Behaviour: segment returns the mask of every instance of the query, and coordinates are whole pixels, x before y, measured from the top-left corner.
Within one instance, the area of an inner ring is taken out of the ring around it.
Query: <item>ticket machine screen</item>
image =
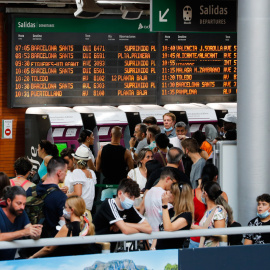
[[[55,143],[55,145],[56,145],[59,152],[59,157],[61,152],[61,151],[66,148],[67,148],[67,143]]]

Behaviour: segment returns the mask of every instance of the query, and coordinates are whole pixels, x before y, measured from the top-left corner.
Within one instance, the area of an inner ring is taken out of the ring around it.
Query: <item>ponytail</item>
[[[214,202],[215,202],[216,205],[220,205],[223,206],[223,207],[226,211],[228,215],[228,228],[233,222],[233,211],[232,209],[227,202],[223,197],[221,194],[223,193],[221,193]]]
[[[94,235],[95,233],[95,227],[93,223],[89,221],[87,212],[85,212],[81,218],[81,224],[80,222],[81,229],[80,236],[85,236]]]
[[[215,182],[209,181],[211,182],[206,182],[203,187],[207,194],[209,199],[215,203],[216,205],[220,205],[223,206],[226,211],[228,215],[228,226],[230,226],[232,224],[233,220],[233,213],[232,209],[223,197],[222,194],[223,193],[221,189],[219,184]]]
[[[58,157],[59,155],[59,151],[56,145],[54,144],[53,143],[51,151],[51,155],[54,157]]]
[[[56,145],[51,143],[50,141],[45,140],[41,140],[39,144],[42,150],[43,148],[48,156],[49,155],[50,155],[54,157],[58,157],[59,155],[59,151]]]

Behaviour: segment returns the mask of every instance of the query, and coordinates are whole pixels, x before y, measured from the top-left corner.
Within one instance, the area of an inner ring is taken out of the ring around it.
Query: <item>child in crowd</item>
[[[257,217],[251,220],[248,224],[248,226],[261,226],[270,225],[270,195],[268,194],[263,194],[257,197]],[[247,234],[244,236],[245,242],[244,240],[244,245],[259,244],[263,244],[270,243],[270,233],[261,233],[263,234],[257,233],[249,233],[251,234]]]

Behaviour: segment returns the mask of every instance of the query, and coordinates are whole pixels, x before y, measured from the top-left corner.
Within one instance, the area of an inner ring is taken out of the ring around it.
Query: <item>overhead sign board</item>
[[[222,0],[218,1],[192,0],[151,0],[150,29],[152,31],[175,32],[173,31],[182,32],[236,32],[237,5],[236,0]]]

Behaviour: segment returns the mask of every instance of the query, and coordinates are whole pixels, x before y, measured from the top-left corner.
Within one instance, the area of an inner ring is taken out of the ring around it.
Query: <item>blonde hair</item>
[[[79,160],[74,158],[75,161],[77,165],[78,170],[79,169],[83,169],[81,170],[88,168],[87,163],[87,161],[85,160]]]
[[[174,218],[175,217],[184,212],[191,212],[192,216],[192,220],[194,217],[194,207],[192,191],[192,190],[189,184],[183,183],[177,184],[179,183],[174,183],[173,185],[172,183],[171,190],[172,194],[174,197],[174,201],[173,203],[175,214]]]
[[[81,229],[81,231],[84,227],[86,222],[84,218],[85,217],[87,217],[86,211],[86,207],[84,199],[79,196],[75,195],[68,198],[67,198],[66,202],[69,207],[69,208],[73,209],[74,214],[79,217],[80,217],[81,221],[80,225]],[[95,233],[95,228],[93,223],[88,219],[89,226],[88,230],[87,235],[94,235]]]
[[[175,114],[168,112],[169,113],[165,113],[163,116],[163,121],[165,116],[171,117],[172,121],[175,122],[176,122],[176,118]]]

